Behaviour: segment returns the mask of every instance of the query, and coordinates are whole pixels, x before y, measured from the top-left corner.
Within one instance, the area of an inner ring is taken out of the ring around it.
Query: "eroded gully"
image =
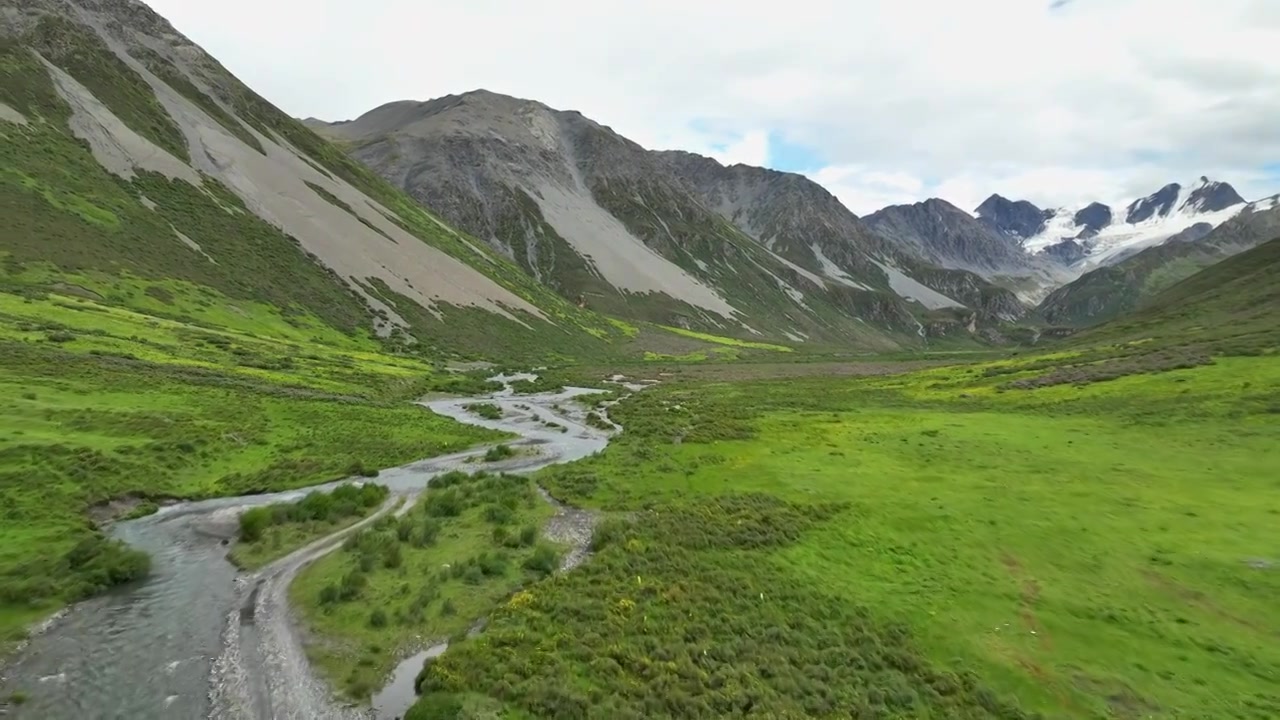
[[[376,481],[391,488],[391,497],[372,517],[290,554],[255,573],[241,574],[226,560],[227,544],[238,528],[238,513],[251,506],[298,499],[311,490],[335,488],[337,482],[286,492],[176,504],[148,517],[116,524],[111,534],[152,555],[152,573],[143,584],[78,605],[32,641],[0,677],[0,698],[20,690],[26,702],[0,709],[1,716],[47,720],[117,719],[138,720],[307,720],[394,717],[406,699],[390,685],[377,710],[336,702],[328,685],[311,671],[287,601],[287,587],[303,566],[340,547],[346,535],[390,512],[405,512],[433,477],[453,470],[530,472],[551,464],[572,462],[604,449],[611,434],[583,424],[584,411],[566,400],[592,389],[568,388],[560,393],[514,396],[507,390],[488,397],[422,401],[432,411],[470,424],[516,433],[520,438],[507,444],[530,450],[500,464],[474,461],[487,447],[425,460],[382,471]],[[546,532],[577,546],[568,561],[580,560],[590,529],[590,519],[562,508]],[[494,402],[505,410],[502,420],[484,420],[464,409],[473,402]],[[567,432],[545,425],[544,420],[561,424]]]

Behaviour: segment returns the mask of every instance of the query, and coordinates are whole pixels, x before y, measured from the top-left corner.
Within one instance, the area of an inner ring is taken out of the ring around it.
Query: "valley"
[[[1134,720],[1151,717],[1268,720],[1280,716],[1280,524],[1280,204],[1204,176],[1122,204],[1047,207],[994,194],[971,211],[932,196],[858,215],[810,175],[643,146],[583,113],[486,90],[382,104],[348,121],[297,120],[251,89],[159,14],[137,0],[23,0],[0,7],[0,567],[0,716],[27,720],[122,717],[139,720],[815,717]]]

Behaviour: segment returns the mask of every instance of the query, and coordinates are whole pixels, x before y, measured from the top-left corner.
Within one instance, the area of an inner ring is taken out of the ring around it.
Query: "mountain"
[[[1042,299],[1041,289],[1056,283],[1058,276],[1054,262],[1046,258],[1032,256],[1025,252],[1015,237],[1001,232],[946,201],[934,198],[919,203],[886,207],[864,218],[864,222],[879,235],[922,258],[941,267],[971,271],[997,283],[1022,291],[1023,297],[1033,302]],[[999,217],[1006,225],[1030,229],[1032,217],[1043,217],[1028,202],[1012,203],[995,196],[984,204],[990,217]]]
[[[481,90],[422,102],[402,101],[378,107],[353,120],[328,124],[312,119],[307,124],[343,144],[349,153],[456,226],[483,239],[538,280],[581,305],[617,316],[727,333],[860,343],[883,347],[901,343],[901,336],[950,331],[1016,318],[1027,310],[1015,297],[973,274],[931,267],[875,235],[829,193],[802,176],[743,166],[724,167],[712,160],[688,154],[649,151],[579,113]]]
[[[1170,183],[1150,195],[1134,200],[1123,208],[1114,208],[1095,202],[1079,209],[1063,208],[1042,210],[1025,201],[1013,202],[994,194],[975,209],[978,220],[1007,237],[1019,241],[1027,253],[1047,256],[1063,266],[1069,276],[1078,276],[1093,268],[1116,263],[1146,248],[1160,245],[1190,228],[1197,228],[1180,240],[1217,226],[1244,211],[1266,209],[1276,202],[1276,196],[1248,204],[1229,183],[1200,178],[1191,184]]]
[[[860,276],[871,286],[882,287],[885,281],[894,294],[935,309],[961,305],[987,320],[1014,321],[1026,313],[1026,307],[1011,293],[987,282],[979,274],[928,263],[873,230],[838,201],[828,190],[801,175],[739,164],[727,167],[712,159],[682,151],[667,151],[658,153],[700,202],[734,224],[739,230],[785,260],[838,284],[856,288]]]
[[[1035,236],[1043,230],[1045,222],[1050,215],[1026,200],[1012,201],[998,194],[994,194],[977,207],[975,212],[980,222],[994,230],[1015,239],[1023,239]]]
[[[590,347],[620,331],[602,318],[577,308],[480,243],[461,234],[256,94],[146,6],[133,0],[26,0],[0,14],[4,75],[0,90],[0,134],[4,134],[0,203],[8,230],[0,241],[5,285],[88,293],[118,304],[183,317],[215,301],[241,312],[252,303],[275,308],[300,326],[313,321],[356,335],[374,335],[432,352],[482,353],[496,349]]]
[[[1088,325],[1120,316],[1135,309],[1163,290],[1202,269],[1247,250],[1280,235],[1280,204],[1272,204],[1266,209],[1255,209],[1258,204],[1252,204],[1212,230],[1207,223],[1194,225],[1169,239],[1166,243],[1145,249],[1119,262],[1092,270],[1048,295],[1037,309],[1037,314],[1050,323],[1064,325]]]

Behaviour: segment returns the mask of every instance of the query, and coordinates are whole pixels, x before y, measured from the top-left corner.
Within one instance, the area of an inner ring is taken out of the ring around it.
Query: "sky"
[[[1280,191],[1280,0],[789,0],[783,3],[742,0],[539,0],[270,0],[147,0],[149,4],[250,86],[293,116],[348,120],[387,101],[437,97],[482,88],[578,111],[651,149],[682,149],[736,162],[807,174],[860,215],[887,205],[940,197],[970,211],[992,192],[1050,207],[1129,202],[1170,182],[1190,182],[1203,175],[1229,182],[1248,200]]]

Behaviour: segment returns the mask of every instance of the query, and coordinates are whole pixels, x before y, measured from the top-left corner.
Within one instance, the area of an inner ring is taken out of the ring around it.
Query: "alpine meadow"
[[[582,113],[485,90],[386,103],[346,121],[292,118],[139,0],[6,0],[0,8],[0,691],[0,716],[31,720],[698,718],[1269,720],[1280,717],[1280,199],[1248,199],[1219,179],[1169,184],[1126,205],[1047,206],[994,194],[971,211],[925,196],[859,217],[810,175],[643,146]],[[261,62],[283,63],[284,52],[263,48]]]

